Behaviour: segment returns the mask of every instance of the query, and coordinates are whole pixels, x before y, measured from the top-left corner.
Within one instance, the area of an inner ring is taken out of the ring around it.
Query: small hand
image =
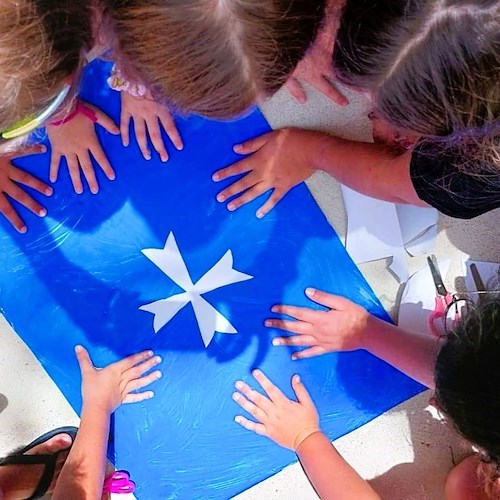
[[[140,149],[145,159],[151,159],[151,152],[148,145],[148,134],[154,147],[163,162],[167,161],[169,157],[161,133],[160,124],[164,129],[177,150],[183,150],[183,143],[170,112],[166,106],[155,101],[149,93],[145,98],[133,96],[127,92],[121,91],[121,120],[120,127],[122,138],[122,142],[124,146],[129,146],[129,133],[130,121],[133,120],[136,139]]]
[[[329,352],[358,350],[363,348],[365,335],[368,329],[368,323],[370,315],[364,308],[344,298],[309,288],[305,292],[309,298],[317,303],[328,307],[330,311],[318,311],[307,308],[279,305],[273,307],[272,312],[288,316],[295,320],[267,319],[264,326],[280,329],[296,335],[286,337],[278,337],[273,340],[273,346],[308,346],[308,348],[293,354],[292,359],[308,358],[324,354]]]
[[[9,197],[15,200],[40,217],[44,217],[47,211],[26,192],[18,185],[21,184],[27,186],[47,196],[52,195],[53,191],[51,187],[30,174],[15,166],[11,162],[13,159],[25,156],[43,153],[46,151],[46,147],[39,144],[35,144],[18,151],[0,156],[0,211],[10,222],[18,232],[25,233],[28,229],[10,202]]]
[[[150,391],[137,393],[136,391],[147,386],[161,377],[161,372],[157,370],[145,375],[144,374],[160,363],[162,358],[153,355],[152,351],[145,351],[128,357],[101,369],[95,368],[86,349],[81,346],[76,346],[75,350],[82,377],[82,395],[84,402],[95,404],[110,414],[123,403],[130,403],[139,402],[153,397],[154,393]]]
[[[242,155],[254,153],[253,155],[217,172],[213,176],[213,180],[217,182],[246,172],[244,176],[218,194],[217,201],[223,202],[232,197],[238,195],[228,205],[228,210],[233,211],[248,203],[269,190],[273,189],[271,196],[256,214],[258,218],[264,217],[286,194],[290,189],[307,179],[314,172],[307,154],[311,149],[308,139],[309,131],[294,129],[282,129],[261,136],[234,147],[235,152]]]
[[[268,437],[281,446],[295,451],[309,435],[319,431],[319,419],[317,411],[309,394],[298,375],[292,376],[292,386],[298,401],[288,399],[260,370],[253,370],[253,376],[264,390],[267,397],[252,388],[242,381],[237,381],[235,385],[239,392],[233,393],[233,399],[245,410],[257,420],[257,423],[239,415],[235,417],[235,421],[247,429]]]
[[[302,81],[308,83],[336,103],[342,106],[349,105],[349,100],[338,91],[334,84],[335,78],[333,66],[333,59],[334,41],[336,33],[338,20],[334,12],[332,14],[333,19],[325,20],[324,27],[318,35],[314,43],[307,52],[305,56],[299,63],[286,84],[289,91],[296,100],[301,104],[305,103],[307,99],[306,94],[300,82]]]
[[[91,192],[95,194],[99,191],[99,187],[91,159],[91,154],[109,180],[115,180],[115,173],[108,160],[100,144],[95,131],[94,123],[86,116],[78,113],[74,118],[64,124],[56,126],[48,125],[47,130],[52,150],[50,169],[50,179],[53,183],[57,181],[61,159],[66,156],[69,173],[75,192],[79,194],[83,193],[83,186],[81,178],[80,169],[82,170]],[[112,134],[117,135],[121,132],[110,117],[94,106],[86,103],[84,105],[95,113],[96,122]]]

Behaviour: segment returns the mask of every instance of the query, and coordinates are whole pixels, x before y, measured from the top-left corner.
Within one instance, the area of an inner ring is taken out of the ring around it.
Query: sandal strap
[[[24,455],[16,454],[0,459],[0,466],[17,465],[43,465],[44,469],[34,492],[27,500],[33,500],[41,498],[47,493],[53,479],[57,460],[59,453],[54,454]]]

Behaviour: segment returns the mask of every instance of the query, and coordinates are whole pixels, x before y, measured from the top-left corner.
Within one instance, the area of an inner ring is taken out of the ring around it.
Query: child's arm
[[[95,122],[112,134],[117,135],[121,132],[112,119],[96,107],[79,101],[71,119],[63,120],[58,124],[47,125],[47,131],[52,151],[50,169],[50,179],[53,183],[57,181],[61,161],[64,156],[67,162],[69,174],[76,193],[81,194],[84,190],[81,177],[81,169],[91,191],[94,195],[98,192],[99,188],[91,158],[92,156],[110,181],[115,179],[115,173],[108,160],[98,140],[95,129]]]
[[[322,499],[359,500],[380,498],[371,487],[340,455],[319,428],[319,418],[313,402],[297,374],[292,379],[292,386],[298,401],[289,400],[259,369],[253,372],[254,377],[266,393],[267,397],[239,380],[235,385],[239,392],[233,393],[233,399],[245,410],[257,420],[257,423],[239,415],[234,420],[247,429],[268,437],[281,446],[295,451],[313,487]]]
[[[295,129],[282,129],[262,136],[235,147],[235,152],[242,155],[253,155],[215,173],[213,179],[217,182],[242,173],[249,173],[218,194],[217,200],[222,202],[233,196],[238,196],[227,206],[231,210],[235,210],[271,189],[273,193],[269,199],[258,211],[258,216],[265,216],[291,188],[305,180],[317,170],[322,170],[333,176],[340,182],[365,195],[392,202],[413,204],[420,206],[427,206],[418,196],[413,186],[409,169],[412,152],[396,155],[391,148],[384,145],[346,140],[319,132]]]
[[[154,357],[151,351],[142,352],[110,365],[103,369],[96,369],[93,365],[88,353],[82,346],[76,346],[76,352],[82,375],[82,391],[83,403],[80,428],[74,443],[62,469],[52,496],[52,500],[64,500],[70,498],[76,500],[100,499],[102,495],[106,463],[106,454],[109,434],[110,416],[121,404],[141,401],[153,397],[153,392],[149,391],[138,393],[133,392],[145,387],[159,378],[162,374],[158,371],[143,375],[162,361],[159,357]]]
[[[0,212],[5,216],[18,232],[23,233],[27,232],[27,227],[11,203],[10,198],[23,205],[36,215],[43,218],[48,212],[20,186],[23,185],[31,188],[46,196],[50,196],[53,192],[52,188],[30,174],[15,166],[11,163],[15,158],[42,153],[46,151],[45,145],[35,144],[13,153],[7,153],[0,155]]]
[[[275,319],[266,320],[266,326],[283,330],[295,334],[289,337],[274,338],[273,345],[303,347],[307,348],[292,355],[293,359],[307,358],[331,352],[364,349],[390,364],[407,375],[430,388],[434,388],[434,370],[437,354],[441,345],[439,340],[429,335],[412,333],[372,316],[363,308],[346,299],[313,289],[307,289],[306,294],[312,300],[330,309],[329,311],[319,311],[306,308],[299,308],[291,306],[279,305],[272,308],[273,312],[292,317],[294,321]]]

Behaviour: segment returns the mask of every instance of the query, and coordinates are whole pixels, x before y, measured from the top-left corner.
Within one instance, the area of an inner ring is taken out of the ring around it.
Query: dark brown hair
[[[283,85],[314,39],[324,15],[325,1],[301,0],[107,0],[106,9],[117,39],[117,59],[125,72],[130,68],[134,74],[139,74],[151,89],[157,99],[168,102],[184,112],[195,112],[212,118],[225,118],[234,117],[262,98],[271,95]]]
[[[376,114],[399,128],[414,131],[444,147],[461,150],[464,154],[464,168],[471,171],[475,163],[486,164],[500,170],[499,138],[500,134],[500,3],[496,0],[355,0],[347,2],[342,15],[335,48],[334,62],[339,79],[349,85],[372,92]]]

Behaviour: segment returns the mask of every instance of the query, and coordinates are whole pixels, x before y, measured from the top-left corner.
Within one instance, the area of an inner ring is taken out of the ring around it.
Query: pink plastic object
[[[124,494],[129,494],[134,492],[136,486],[134,482],[130,479],[130,475],[125,471],[116,471],[106,478],[104,482],[103,489],[103,493]]]
[[[67,123],[73,119],[79,114],[81,114],[85,116],[94,123],[97,122],[97,117],[94,111],[88,107],[83,104],[82,102],[78,101],[76,106],[74,110],[67,116],[64,119],[50,123],[50,125],[55,126],[59,126]]]
[[[437,295],[435,301],[435,306],[434,311],[430,314],[429,319],[429,326],[432,332],[436,337],[440,338],[444,336],[444,326],[445,320],[446,310],[449,304],[453,303],[453,298],[451,294],[447,293],[445,296]],[[443,328],[439,329],[436,325],[436,320],[442,320]]]

